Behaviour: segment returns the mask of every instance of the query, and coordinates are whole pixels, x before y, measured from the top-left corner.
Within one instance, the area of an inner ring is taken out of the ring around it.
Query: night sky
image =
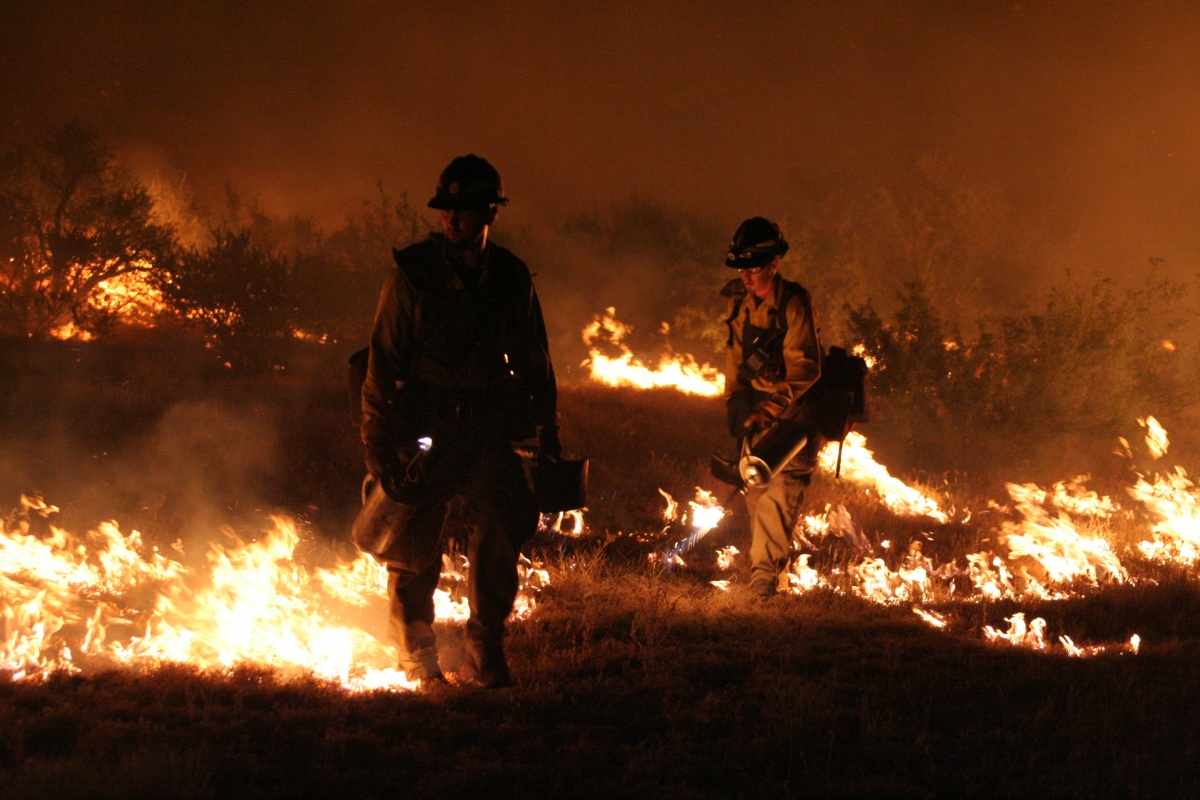
[[[1200,268],[1200,4],[1157,2],[570,3],[184,2],[9,2],[0,13],[0,133],[6,138],[36,136],[74,116],[112,136],[125,160],[144,176],[186,177],[202,199],[216,197],[226,180],[257,196],[269,211],[305,213],[332,227],[382,182],[424,204],[442,167],[454,156],[472,150],[500,168],[513,203],[505,213],[512,224],[538,225],[579,209],[637,196],[700,212],[730,230],[751,214],[782,216],[799,187],[854,181],[903,186],[925,152],[948,154],[969,179],[1000,190],[1018,216],[1073,247],[1093,268],[1131,274],[1158,257],[1182,278]]]

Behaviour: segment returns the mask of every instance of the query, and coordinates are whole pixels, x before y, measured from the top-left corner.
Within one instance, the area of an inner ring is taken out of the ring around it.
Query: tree
[[[295,300],[289,260],[255,244],[248,229],[214,231],[212,246],[205,248],[190,248],[183,253],[172,272],[161,283],[163,295],[185,320],[199,326],[210,341],[224,348],[226,357],[250,361],[258,347],[270,341],[291,337]]]
[[[377,198],[365,200],[360,211],[350,216],[343,226],[326,235],[311,218],[297,215],[278,216],[265,211],[254,198],[247,198],[227,184],[225,206],[213,219],[218,230],[240,232],[257,248],[287,262],[290,315],[286,326],[300,338],[327,343],[365,341],[382,283],[393,268],[392,248],[402,248],[428,234],[429,229],[403,193],[397,201],[387,194],[380,183]]]
[[[145,187],[116,164],[111,150],[96,134],[74,121],[33,147],[13,146],[0,162],[0,329],[11,335],[46,338],[69,323],[92,334],[107,332],[115,320],[135,306],[154,303],[152,276],[170,267],[176,248],[173,229],[153,220],[151,199]]]
[[[332,340],[364,342],[369,333],[381,286],[395,266],[392,253],[426,237],[431,229],[403,192],[397,199],[390,196],[379,182],[376,198],[364,200],[359,211],[349,217],[344,225],[325,236],[318,250],[297,259],[296,276],[301,298],[299,316],[305,329],[322,332]]]

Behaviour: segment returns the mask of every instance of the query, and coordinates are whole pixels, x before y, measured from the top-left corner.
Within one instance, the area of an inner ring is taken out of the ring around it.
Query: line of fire
[[[1170,436],[1148,407],[1106,442],[1122,467],[1095,489],[1088,475],[1067,475],[1044,485],[1013,477],[1002,496],[972,495],[947,479],[899,477],[877,459],[870,441],[897,417],[888,405],[907,356],[924,348],[926,363],[939,363],[945,380],[961,386],[965,371],[984,381],[1015,382],[1021,370],[1002,372],[1005,353],[995,339],[972,341],[940,329],[934,335],[874,317],[876,335],[839,343],[865,360],[877,416],[822,450],[811,500],[791,531],[793,551],[779,588],[783,598],[823,592],[905,609],[936,632],[1048,655],[1137,657],[1144,644],[1137,629],[1110,640],[1089,641],[1067,625],[1053,626],[1026,609],[1155,580],[1168,568],[1192,576],[1200,566],[1200,491],[1183,465],[1168,465]],[[72,498],[45,497],[33,487],[15,497],[0,540],[0,670],[12,681],[42,681],[54,674],[143,669],[175,661],[218,672],[247,664],[318,677],[355,692],[412,689],[381,629],[387,570],[370,556],[331,546],[323,563],[311,556],[312,524],[303,509],[274,509],[260,529],[217,526],[209,539],[152,539],[117,518],[72,531],[59,522]],[[264,213],[236,195],[207,228],[181,214],[181,187],[146,186],[122,170],[100,141],[70,126],[10,163],[3,192],[0,292],[9,353],[54,351],[84,358],[115,343],[127,348],[169,338],[204,354],[219,380],[289,380],[288,368],[271,354],[284,347],[333,352],[359,344],[347,310],[362,307],[362,297],[312,297],[318,270],[329,267],[301,242],[318,234],[301,226],[269,225]],[[516,621],[537,618],[541,598],[586,552],[619,553],[665,581],[700,581],[713,593],[736,591],[745,581],[745,525],[733,489],[693,469],[701,486],[640,486],[636,497],[605,484],[605,476],[626,467],[597,463],[587,506],[543,516],[536,546],[521,557]],[[579,393],[592,410],[644,394],[628,407],[707,404],[719,414],[726,388],[714,355],[698,356],[661,346],[634,352],[630,326],[602,304],[573,325],[585,356],[564,368],[564,394]],[[341,277],[369,296],[377,290],[379,275],[354,259],[422,233],[406,201],[381,196],[362,218],[320,244],[336,263],[356,265]],[[445,558],[435,606],[439,625],[458,626],[466,619],[465,556],[456,550]],[[661,506],[658,523],[633,530],[593,522],[599,507]],[[1163,339],[1151,356],[1182,360],[1175,342]],[[981,609],[1002,609],[1004,613],[980,625]],[[930,393],[929,403],[946,403],[950,393]],[[716,439],[698,446],[718,452],[726,443]],[[629,460],[672,455],[629,453]],[[321,532],[344,543],[346,531]],[[1037,445],[1013,438],[1013,449]]]

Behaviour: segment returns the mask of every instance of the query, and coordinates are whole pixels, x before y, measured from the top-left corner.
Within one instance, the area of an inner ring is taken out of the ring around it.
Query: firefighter
[[[514,443],[538,443],[541,458],[555,459],[561,454],[556,418],[557,391],[541,309],[527,265],[509,251],[488,239],[499,208],[507,202],[497,170],[485,159],[470,155],[455,158],[443,172],[429,206],[440,211],[441,232],[394,254],[396,268],[384,284],[374,319],[362,397],[362,433],[369,486],[393,512],[384,518],[388,544],[375,554],[388,566],[389,632],[399,647],[399,665],[411,680],[444,683],[433,630],[434,601],[448,529],[461,522],[467,534],[469,620],[466,625],[464,678],[480,686],[496,688],[512,685],[502,641],[518,588],[517,562],[519,547],[537,531],[538,506]]]
[[[804,398],[821,374],[821,352],[818,327],[808,292],[801,286],[778,275],[779,264],[789,247],[777,225],[761,216],[744,221],[735,233],[725,264],[740,272],[721,292],[730,299],[725,320],[729,332],[726,368],[726,401],[730,433],[741,442],[748,439],[752,443],[783,416],[790,418],[812,418]],[[764,485],[746,486],[746,499],[751,528],[751,575],[749,588],[753,597],[768,598],[775,594],[791,553],[792,532],[823,441],[817,431],[806,424],[800,426],[808,442]]]

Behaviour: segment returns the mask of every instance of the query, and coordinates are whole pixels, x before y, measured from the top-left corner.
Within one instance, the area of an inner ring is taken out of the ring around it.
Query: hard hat
[[[443,210],[455,210],[486,207],[494,204],[502,205],[508,202],[504,194],[499,173],[488,161],[472,154],[455,158],[441,174],[435,196],[428,203],[428,207]]]
[[[725,263],[727,267],[738,269],[747,269],[765,266],[775,258],[787,253],[789,246],[777,225],[763,217],[754,217],[742,222],[734,236]]]

